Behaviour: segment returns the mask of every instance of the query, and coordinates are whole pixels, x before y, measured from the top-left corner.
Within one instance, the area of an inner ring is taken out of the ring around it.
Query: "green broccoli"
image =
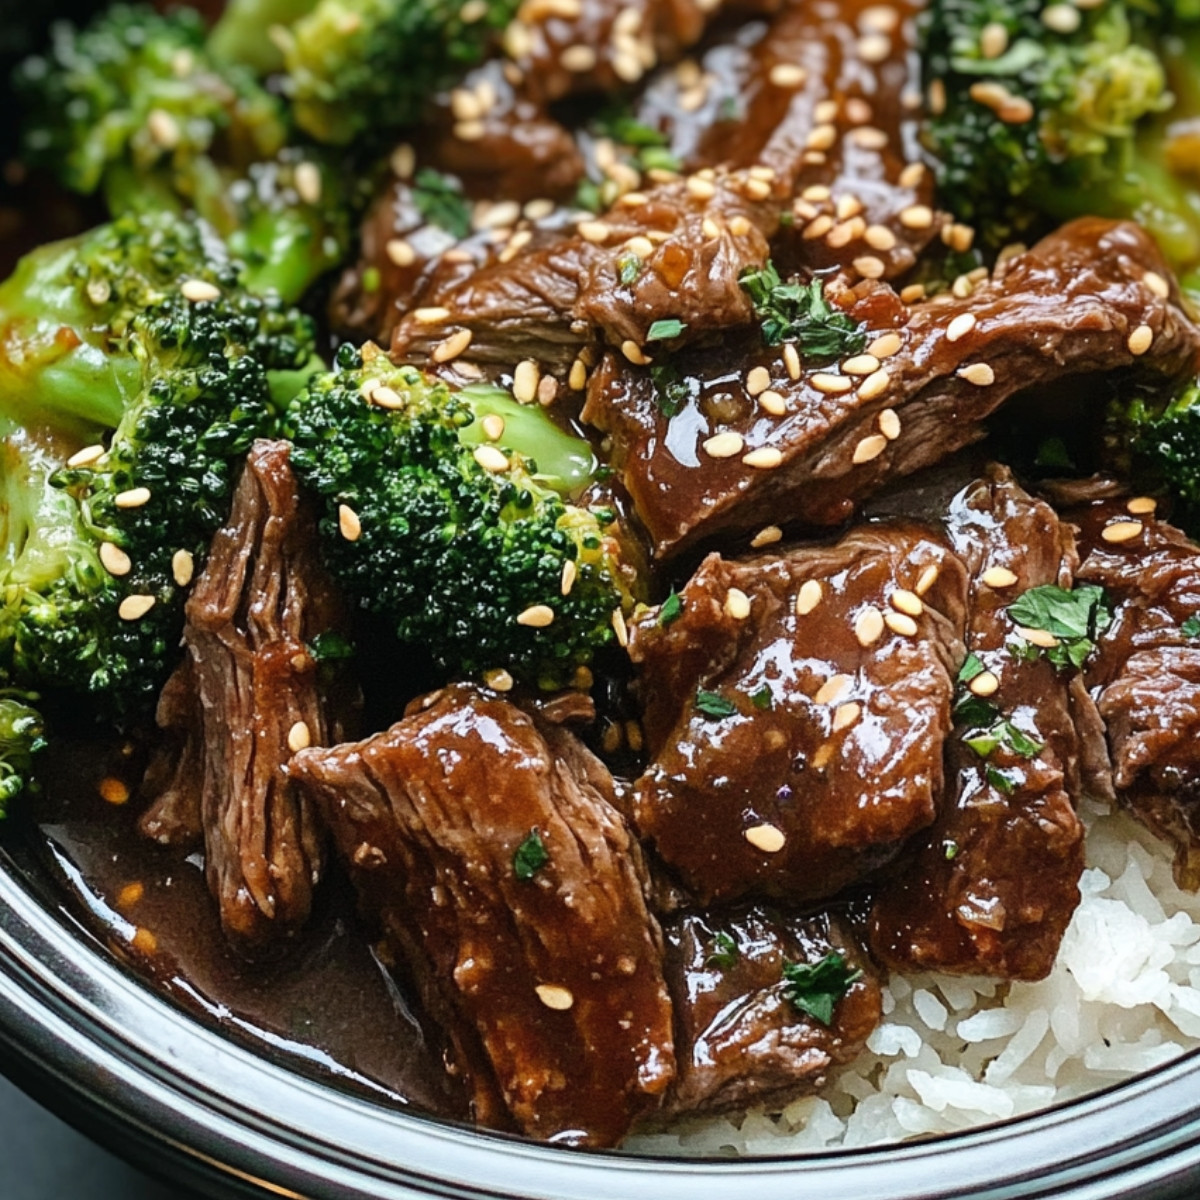
[[[242,64],[262,75],[278,71],[283,65],[283,57],[278,42],[283,39],[278,32],[308,14],[315,6],[318,0],[229,0],[209,35],[207,48],[215,61]]]
[[[37,697],[29,697],[16,693],[0,694],[0,820],[6,815],[8,804],[28,788],[36,786],[33,773],[36,756],[45,746],[42,718],[26,701]]]
[[[31,290],[17,297],[0,288],[0,304],[18,299],[35,337],[58,326],[60,354],[25,355],[13,337],[5,338],[0,413],[3,540],[0,544],[0,685],[100,697],[111,715],[132,714],[151,705],[176,655],[187,583],[201,564],[212,536],[227,515],[237,465],[253,438],[275,434],[280,410],[271,386],[318,365],[311,323],[276,299],[252,297],[238,289],[239,269],[211,230],[166,215],[132,216],[36,254],[17,270]]]
[[[928,146],[938,158],[942,200],[960,219],[976,224],[982,241],[993,247],[1035,231],[1040,220],[1063,220],[1085,213],[1136,218],[1155,234],[1176,268],[1185,272],[1200,266],[1200,163],[1181,170],[1176,122],[1200,116],[1200,13],[1180,0],[1149,0],[1145,3],[1105,0],[1085,6],[1039,0],[934,0],[925,18],[923,52],[932,113],[925,130]]]
[[[523,407],[491,388],[454,391],[408,366],[394,367],[376,347],[341,347],[336,372],[317,378],[292,407],[293,464],[300,479],[324,502],[321,530],[328,564],[358,603],[394,623],[401,640],[427,647],[440,667],[472,674],[502,669],[546,689],[565,685],[595,651],[614,639],[614,616],[627,600],[613,540],[602,531],[611,514],[593,512],[570,503],[595,471],[588,445],[559,431],[539,409]]]
[[[285,85],[299,127],[319,141],[338,145],[383,139],[401,126],[417,121],[431,98],[484,56],[490,44],[516,13],[518,0],[366,0],[321,0],[312,11],[289,26],[277,26],[275,33],[285,58]]]

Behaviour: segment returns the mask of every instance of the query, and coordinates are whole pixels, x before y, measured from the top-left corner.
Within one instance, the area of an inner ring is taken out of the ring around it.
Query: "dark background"
[[[2,1200],[187,1200],[178,1187],[158,1183],[94,1144],[31,1100],[0,1076],[0,1126],[5,1141]]]

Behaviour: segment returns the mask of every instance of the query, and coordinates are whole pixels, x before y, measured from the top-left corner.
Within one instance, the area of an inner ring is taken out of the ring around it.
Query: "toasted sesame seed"
[[[1108,525],[1100,532],[1103,540],[1109,543],[1116,544],[1127,542],[1136,538],[1142,533],[1144,526],[1140,520],[1121,520]]]
[[[835,753],[835,749],[832,743],[828,742],[820,746],[812,757],[811,764],[814,769],[821,770],[831,761]]]
[[[515,399],[524,404],[529,404],[535,401],[541,374],[538,364],[531,360],[523,360],[514,368],[512,390]]]
[[[877,607],[870,605],[862,610],[855,621],[854,630],[856,638],[863,647],[868,647],[876,642],[883,633],[884,625],[883,615]]]
[[[68,458],[66,466],[73,469],[90,465],[102,458],[105,453],[105,447],[100,444],[93,444],[83,448]]]
[[[756,201],[766,200],[771,194],[771,185],[760,179],[749,178],[744,184],[742,189],[745,196],[750,199]]]
[[[186,587],[190,584],[194,576],[195,564],[193,553],[185,549],[180,549],[173,554],[171,562],[172,576],[177,586]]]
[[[807,72],[803,67],[788,63],[780,63],[771,68],[768,76],[771,83],[778,87],[792,89],[798,88],[804,85],[807,79]]]
[[[712,240],[720,237],[722,232],[721,227],[716,221],[710,218],[705,218],[702,223],[702,233],[706,239]]]
[[[993,383],[995,379],[994,369],[988,364],[984,363],[975,363],[960,368],[956,373],[959,377],[976,386],[987,386]]]
[[[501,450],[494,446],[486,444],[475,447],[473,456],[478,465],[487,471],[495,473],[506,471],[510,468],[509,460]]]
[[[641,235],[634,235],[625,244],[625,250],[643,260],[649,258],[654,252],[654,245],[649,239]]]
[[[893,608],[912,617],[921,616],[924,610],[924,605],[917,593],[904,589],[897,589],[889,596],[889,602]]]
[[[742,237],[750,233],[753,227],[748,218],[740,214],[731,218],[728,224],[729,231],[735,236]]]
[[[1149,290],[1160,299],[1168,299],[1170,294],[1170,287],[1167,281],[1159,273],[1152,271],[1146,271],[1141,280]]]
[[[838,704],[849,691],[853,683],[853,677],[847,674],[834,674],[823,683],[813,697],[815,703],[822,705]]]
[[[985,25],[980,35],[980,52],[984,58],[990,60],[1000,57],[1008,47],[1009,41],[1009,35],[1005,25],[993,21]]]
[[[889,441],[894,441],[899,437],[902,429],[900,417],[893,408],[886,408],[879,413],[878,424],[881,434]]]
[[[926,168],[924,164],[919,162],[913,162],[906,165],[901,172],[898,178],[900,186],[909,189],[915,189],[922,181],[926,173]]]
[[[513,261],[524,247],[532,241],[533,235],[532,231],[528,229],[523,229],[515,232],[510,236],[504,248],[498,256],[498,261],[502,263],[508,263]]]
[[[346,504],[340,504],[338,508],[338,519],[339,531],[344,539],[352,542],[356,541],[361,537],[362,529],[361,521],[356,512]]]
[[[537,604],[527,608],[517,615],[516,622],[520,625],[533,628],[545,628],[552,624],[555,618],[554,610],[550,606],[543,604]]]
[[[944,80],[934,78],[927,87],[927,102],[930,112],[934,115],[940,115],[945,111],[947,103],[947,95]]]
[[[372,390],[369,395],[369,401],[379,407],[389,410],[395,410],[402,409],[406,404],[405,398],[394,389],[386,385],[379,385]]]
[[[482,140],[486,132],[485,123],[481,120],[458,121],[453,127],[453,134],[456,139],[465,142],[472,142]]]
[[[879,360],[869,353],[851,357],[842,362],[841,368],[845,373],[853,375],[870,375],[880,368]]]
[[[932,211],[927,205],[912,205],[902,210],[899,215],[900,222],[905,228],[917,230],[930,228],[934,220]]]
[[[1031,120],[1035,112],[1033,105],[1030,101],[1022,97],[1014,97],[997,111],[997,116],[1006,123],[1013,124],[1022,124]]]
[[[889,386],[891,381],[890,373],[885,369],[879,369],[867,377],[858,388],[858,398],[865,400],[872,400],[883,394]]]
[[[147,117],[146,126],[152,140],[160,149],[169,150],[178,146],[181,136],[179,125],[175,118],[165,110],[158,107],[150,111]]]
[[[747,842],[762,852],[772,854],[782,850],[786,842],[786,835],[779,827],[769,823],[764,823],[746,828],[743,835]]]
[[[643,76],[645,69],[636,55],[631,53],[620,52],[614,55],[611,65],[615,75],[625,83],[635,83]]]
[[[760,394],[758,398],[759,406],[770,415],[779,416],[786,414],[788,407],[785,397],[777,391],[769,389]]]
[[[893,232],[885,226],[877,224],[868,226],[863,235],[866,242],[872,249],[883,252],[887,252],[894,249],[897,240]]]
[[[949,227],[948,243],[956,252],[964,254],[970,250],[974,242],[975,236],[975,230],[970,226],[959,223],[954,223]]]
[[[537,390],[537,399],[539,404],[544,407],[551,405],[557,397],[558,391],[558,382],[553,376],[545,375],[539,382]]]
[[[732,619],[740,621],[748,618],[751,611],[751,603],[749,597],[741,590],[737,588],[728,588],[723,608],[726,615]]]
[[[492,413],[483,417],[480,423],[485,437],[490,441],[497,441],[503,435],[505,427],[505,420],[498,414]]]
[[[810,202],[819,203],[830,199],[831,191],[828,186],[821,184],[815,184],[805,187],[801,194],[802,198]],[[836,113],[836,106],[833,112],[824,117],[818,114],[817,120],[831,120]]]
[[[703,442],[703,448],[710,457],[721,459],[734,457],[740,454],[744,448],[744,440],[741,435],[733,431],[726,431],[710,437]]]
[[[862,201],[855,195],[848,193],[838,198],[835,210],[836,215],[840,222],[860,214],[863,210]]]
[[[969,312],[960,314],[952,319],[946,328],[946,340],[950,342],[956,342],[973,330],[978,322],[974,314]]]
[[[782,530],[778,526],[768,525],[759,530],[750,540],[749,545],[753,548],[759,548],[779,542],[783,536]]]
[[[853,385],[853,380],[847,376],[824,373],[815,373],[810,380],[811,385],[819,391],[828,394],[843,394],[849,391]]]
[[[913,618],[903,613],[891,611],[884,615],[884,623],[890,630],[898,635],[906,637],[915,637],[918,631],[918,626]]]
[[[888,439],[883,434],[872,434],[860,440],[855,447],[852,457],[852,464],[861,465],[871,461],[878,457],[888,445]]]
[[[995,694],[999,689],[1000,681],[997,675],[991,671],[983,671],[977,675],[969,682],[968,687],[972,694],[981,697],[987,697]]]
[[[553,200],[546,198],[539,198],[527,202],[524,206],[522,211],[524,216],[527,220],[535,222],[540,221],[551,215],[556,207]],[[628,204],[631,196],[627,195],[621,198],[623,203]]]
[[[901,301],[906,304],[913,304],[924,298],[926,291],[926,286],[921,283],[914,283],[903,288],[899,294]]]
[[[218,287],[206,281],[195,279],[189,279],[181,285],[180,292],[183,297],[193,303],[211,302],[220,298],[221,292]]]
[[[385,252],[389,260],[397,267],[404,268],[412,265],[416,260],[416,253],[410,243],[401,238],[392,238],[386,243]]]
[[[630,339],[626,339],[621,346],[621,351],[628,361],[636,365],[647,365],[653,361],[651,357],[646,355],[638,343]]]
[[[574,1005],[574,997],[570,990],[563,986],[552,984],[540,984],[535,986],[535,991],[539,999],[546,1007],[556,1011],[567,1011]]]
[[[298,196],[307,205],[317,205],[322,198],[323,184],[320,168],[314,162],[304,161],[297,164],[293,173],[293,182]]]
[[[967,275],[963,274],[956,277],[951,286],[951,293],[954,297],[962,299],[970,297],[974,291],[974,285]]]
[[[882,277],[886,270],[886,265],[882,260],[874,256],[859,256],[854,259],[852,265],[859,274],[868,279],[877,279]]]
[[[394,174],[400,179],[407,179],[411,177],[415,169],[416,163],[415,151],[411,144],[401,143],[392,153],[389,159],[389,164]]]
[[[802,366],[798,350],[793,343],[789,342],[784,345],[782,353],[784,364],[790,379],[794,381],[800,378],[802,371]]]
[[[132,567],[132,561],[126,552],[112,543],[107,541],[100,544],[98,555],[102,564],[109,574],[118,577],[128,574]]]
[[[837,140],[837,128],[832,124],[818,124],[813,127],[806,140],[806,148],[814,150],[827,150],[833,147]]]
[[[821,214],[808,224],[802,232],[803,240],[814,240],[827,234],[834,226],[833,217],[828,214]]]
[[[1151,347],[1153,340],[1153,331],[1147,324],[1140,324],[1130,334],[1127,341],[1127,346],[1131,354],[1138,356],[1145,354]]]
[[[1042,23],[1050,30],[1062,34],[1070,34],[1075,32],[1079,29],[1082,19],[1081,12],[1071,3],[1053,3],[1042,9],[1041,16]]]
[[[124,598],[118,606],[118,616],[124,621],[135,621],[146,615],[155,605],[156,599],[153,595],[139,594],[132,594]]]
[[[914,589],[919,596],[923,596],[932,587],[939,577],[941,567],[937,564],[930,564],[923,571]]]
[[[434,325],[442,323],[449,319],[452,314],[449,308],[438,306],[417,308],[413,313],[413,317],[419,324]]]
[[[1140,496],[1132,499],[1127,503],[1126,508],[1128,512],[1137,516],[1153,514],[1157,507],[1157,502],[1155,498],[1148,496]]]
[[[839,732],[857,722],[861,714],[861,705],[856,702],[849,702],[838,706],[834,713],[831,726],[832,732]]]
[[[143,486],[116,493],[113,502],[116,507],[124,509],[136,508],[145,505],[151,498],[151,490]]]
[[[1011,587],[1018,582],[1018,576],[1008,568],[1001,566],[993,566],[982,573],[981,580],[987,587],[995,589],[1003,589]]]
[[[287,736],[287,745],[292,752],[296,753],[307,748],[311,745],[311,733],[306,722],[299,720],[292,725]]]
[[[770,370],[763,366],[756,366],[747,373],[745,380],[745,387],[748,394],[752,397],[758,396],[767,390],[771,384]]]
[[[611,227],[603,221],[588,220],[580,222],[577,228],[580,235],[587,241],[594,244],[601,244],[608,240],[612,232]]]
[[[842,249],[865,232],[866,222],[860,217],[852,217],[830,229],[825,241],[830,248]]]
[[[783,458],[782,452],[777,447],[761,447],[743,456],[742,461],[745,465],[758,469],[774,469],[781,465]]]
[[[578,569],[574,560],[569,559],[564,562],[560,577],[560,593],[564,596],[569,595],[576,581],[578,574]]]
[[[1030,627],[1016,626],[1016,631],[1024,640],[1037,647],[1047,649],[1054,648],[1060,644],[1059,639],[1054,635],[1047,631]]]
[[[816,580],[806,580],[799,590],[795,606],[797,615],[802,616],[807,615],[815,609],[822,599],[823,591],[821,583]]]
[[[488,9],[487,0],[466,0],[459,10],[459,18],[465,24],[472,24],[481,20],[487,15]]]
[[[577,391],[581,391],[586,386],[587,380],[587,369],[584,363],[580,359],[576,359],[571,366],[568,378],[568,383],[571,389]]]
[[[889,138],[883,130],[869,126],[861,126],[850,133],[850,140],[862,149],[877,150],[883,149],[888,144]]]
[[[874,339],[867,349],[868,353],[881,360],[890,357],[899,351],[902,345],[902,340],[899,334],[895,332],[887,332]]]
[[[857,44],[859,57],[865,62],[875,64],[884,62],[891,53],[892,46],[891,39],[882,33],[873,33],[860,38]]]
[[[431,357],[435,363],[443,363],[451,361],[461,355],[470,346],[473,336],[472,330],[464,328],[459,330],[432,348]]]
[[[629,643],[627,626],[623,612],[618,608],[613,611],[611,618],[611,622],[618,644],[623,648],[627,647]]]
[[[485,684],[494,691],[501,692],[511,691],[514,685],[514,679],[508,671],[502,668],[496,668],[484,672],[483,677]]]
[[[450,106],[453,117],[459,121],[466,121],[477,120],[483,116],[484,111],[479,99],[472,90],[460,87],[453,90],[450,97]]]

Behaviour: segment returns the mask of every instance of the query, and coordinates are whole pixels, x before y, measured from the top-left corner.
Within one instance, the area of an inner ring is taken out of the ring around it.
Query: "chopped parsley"
[[[974,652],[970,652],[965,660],[956,677],[958,683],[968,683],[984,672],[985,666]]]
[[[550,861],[550,856],[537,830],[533,828],[513,855],[513,870],[517,878],[522,881],[528,881],[543,867]]]
[[[666,134],[655,128],[640,122],[626,111],[617,109],[603,115],[594,123],[596,132],[632,150],[635,164],[641,171],[661,170],[679,173],[683,165],[680,159],[668,149],[670,140]]]
[[[669,340],[680,336],[687,327],[687,323],[675,318],[657,320],[652,323],[646,335],[646,342]]]
[[[1004,795],[1012,795],[1016,789],[1016,781],[1008,772],[990,766],[985,769],[985,777],[988,783]]]
[[[1186,637],[1193,638],[1200,636],[1200,616],[1194,615],[1185,620],[1181,626],[1181,631]]]
[[[761,326],[764,342],[772,347],[788,340],[795,341],[802,354],[811,358],[829,360],[862,353],[867,343],[865,324],[856,321],[825,298],[822,281],[814,277],[806,286],[796,282],[783,283],[772,262],[768,261],[762,268],[750,268],[742,272],[739,282],[750,297]]]
[[[643,262],[637,255],[629,254],[619,259],[617,264],[619,282],[625,286],[630,286],[638,279],[643,269]]]
[[[670,625],[682,615],[683,605],[681,598],[673,589],[660,607],[658,617],[658,624],[663,627]]]
[[[1008,608],[1008,614],[1017,625],[1048,632],[1058,640],[1058,645],[1039,650],[1057,669],[1080,668],[1094,647],[1096,637],[1109,625],[1111,618],[1103,589],[1094,585],[1084,585],[1068,591],[1055,585],[1042,585],[1028,590]]]
[[[999,718],[999,709],[987,700],[965,691],[956,701],[953,710],[953,715],[956,722],[971,729],[979,729],[988,726]]]
[[[1021,758],[1031,759],[1037,756],[1045,745],[1033,739],[1008,719],[1000,719],[989,727],[965,739],[966,744],[982,758],[988,758],[996,749],[1001,748]]]
[[[438,226],[458,239],[466,238],[471,232],[471,210],[459,183],[431,168],[424,167],[417,171],[414,181],[413,201],[419,213],[427,223]]]
[[[696,692],[695,709],[707,718],[716,720],[725,719],[737,713],[737,707],[733,703],[716,693],[701,689]]]
[[[845,996],[852,984],[862,976],[860,969],[851,971],[843,956],[834,950],[814,964],[784,962],[782,972],[784,981],[783,994],[795,1007],[826,1027],[831,1024],[836,1004]]]
[[[689,383],[685,381],[679,368],[674,363],[663,363],[650,367],[650,376],[656,390],[656,398],[657,406],[662,415],[668,418],[676,416],[683,408],[692,395],[692,389]]]
[[[948,838],[943,843],[943,854],[946,861],[953,861],[959,854],[960,848],[957,842]]]
[[[733,967],[740,956],[738,945],[732,936],[722,931],[718,931],[713,937],[711,945],[713,948],[704,960],[704,967],[717,967],[723,970]]]
[[[771,690],[769,686],[765,684],[762,687],[752,694],[750,698],[753,706],[761,711],[770,711],[773,707],[773,698]]]
[[[723,98],[718,105],[716,113],[716,120],[722,122],[739,120],[743,112],[738,97],[731,95]]]

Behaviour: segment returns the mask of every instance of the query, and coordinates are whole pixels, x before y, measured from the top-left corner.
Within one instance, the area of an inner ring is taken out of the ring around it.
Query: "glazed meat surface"
[[[324,688],[309,645],[317,635],[343,628],[344,614],[340,599],[317,558],[315,516],[302,501],[288,462],[288,444],[258,441],[252,449],[235,494],[229,523],[215,536],[209,558],[188,599],[184,636],[187,658],[164,690],[159,721],[184,733],[175,770],[159,768],[163,789],[142,819],[143,833],[172,844],[195,835],[197,813],[204,838],[206,875],[228,939],[245,953],[262,950],[305,924],[324,864],[323,837],[310,804],[286,774],[286,764],[299,745],[328,743],[346,736],[344,699]]]
[[[844,923],[825,914],[801,919],[769,908],[755,907],[721,914],[686,914],[666,926],[668,982],[676,1005],[678,1077],[668,1102],[672,1115],[738,1110],[761,1103],[774,1110],[823,1086],[831,1067],[854,1059],[881,1018],[881,993],[878,979]],[[784,963],[815,965],[836,952],[859,977],[836,1003],[829,1025],[797,1007],[786,995]]]
[[[680,594],[677,619],[653,609],[634,625],[630,652],[640,664],[650,765],[635,787],[634,809],[639,830],[701,901],[765,894],[797,901],[829,897],[890,859],[909,836],[933,822],[943,789],[943,743],[949,728],[954,675],[963,659],[966,574],[944,541],[916,526],[898,523],[860,527],[835,544],[738,562],[710,555]]]
[[[661,930],[646,904],[647,877],[639,848],[615,806],[614,784],[606,769],[571,734],[471,685],[459,684],[418,702],[402,722],[362,743],[301,752],[290,763],[292,776],[321,811],[352,874],[364,912],[377,921],[394,955],[410,965],[429,1011],[446,1026],[474,1094],[477,1120],[492,1125],[512,1124],[530,1136],[570,1144],[615,1145],[638,1116],[659,1106],[675,1072],[671,1007],[663,977]],[[524,878],[517,854],[534,837],[546,858]]]
[[[1092,704],[1076,673],[1060,673],[1043,656],[1029,661],[1012,656],[1008,648],[1018,633],[1007,607],[1028,589],[1050,584],[1070,589],[1077,560],[1072,532],[1046,503],[1034,499],[1016,483],[1007,469],[998,467],[954,498],[947,517],[948,535],[971,573],[968,646],[978,673],[959,687],[963,700],[985,703],[982,715],[960,719],[947,748],[947,794],[940,816],[877,894],[871,911],[870,942],[874,955],[893,969],[936,970],[1034,980],[1048,975],[1078,898],[1078,883],[1083,865],[1083,829],[1071,803],[1080,786],[1076,709]],[[1004,737],[984,758],[968,742],[1003,721],[1011,722],[1031,744]]]

